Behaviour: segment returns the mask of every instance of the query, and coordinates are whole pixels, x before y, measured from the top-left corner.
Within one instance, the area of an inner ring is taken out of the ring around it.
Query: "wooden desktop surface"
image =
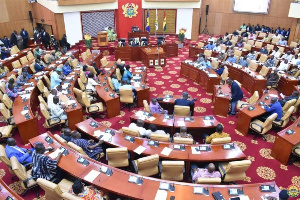
[[[2,62],[3,66],[9,67],[8,68],[11,72],[13,69],[12,63],[17,60],[18,60],[22,57],[26,56],[29,51],[32,51],[32,48],[28,48],[26,49],[25,49],[21,51],[16,54],[10,56],[8,59],[4,60],[0,60]]]
[[[13,198],[15,200],[25,200],[21,197],[15,192],[1,179],[0,180],[0,199],[4,200],[9,197]]]

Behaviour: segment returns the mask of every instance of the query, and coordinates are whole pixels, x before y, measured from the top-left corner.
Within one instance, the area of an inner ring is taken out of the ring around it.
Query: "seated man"
[[[167,114],[168,112],[168,111],[163,109],[159,104],[157,101],[157,99],[153,97],[150,102],[149,108],[150,106],[150,112],[152,113],[156,113]]]
[[[232,54],[230,55],[229,56],[226,61],[226,62],[235,63],[236,63],[236,57]]]
[[[49,57],[48,64],[52,63],[53,62],[56,60],[55,52],[52,52]]]
[[[213,163],[209,163],[207,167],[208,168],[198,168],[197,165],[193,164],[191,166],[191,172],[193,173],[193,177],[192,178],[193,182],[196,182],[198,178],[221,178],[221,175],[219,171],[216,171],[216,168],[214,164]]]
[[[232,44],[232,43],[227,36],[225,43],[224,41],[223,45],[224,44],[227,46],[231,46]]]
[[[210,41],[209,44],[208,43],[205,47],[205,49],[212,50],[214,49],[215,45],[214,46],[213,41]]]
[[[149,135],[149,137],[150,137],[152,133],[166,135],[170,135],[168,134],[163,130],[157,130],[157,126],[154,124],[150,124],[149,126],[149,130],[147,130],[147,135]]]
[[[238,62],[238,64],[244,67],[248,67],[249,66],[249,62],[246,55],[243,56],[245,57],[241,57]]]
[[[131,89],[133,93],[133,99],[135,100],[136,99],[136,95],[137,91],[135,90],[134,86],[131,85],[129,81],[129,83],[126,81],[122,81],[122,84],[119,88],[119,90],[126,89]]]
[[[86,88],[86,90],[90,90],[94,92],[96,91],[96,90],[95,86],[99,85],[94,79],[94,74],[90,72],[88,75],[87,83]]]
[[[52,89],[50,93],[47,98],[47,104],[49,108],[52,107],[53,103],[53,97],[55,96],[59,96],[57,94],[57,90],[56,89]]]
[[[22,74],[18,76],[16,82],[18,87],[20,87],[26,84],[29,79],[27,77],[27,73],[25,72],[24,74],[22,71]]]
[[[63,153],[59,152],[57,157],[53,160],[44,154],[46,150],[46,149],[43,143],[37,143],[35,147],[35,149],[32,155],[33,164],[32,167],[31,175],[34,180],[37,180],[38,178],[42,178],[55,183],[59,183],[62,177],[62,171],[58,168],[57,164],[60,159]]]
[[[193,113],[190,115],[193,115],[194,105],[195,101],[197,101],[197,99],[195,98],[192,100],[188,100],[189,96],[187,92],[183,92],[182,97],[183,98],[177,99],[176,99],[174,103],[175,103],[175,105],[184,106],[188,106],[190,107],[190,111]]]
[[[239,48],[243,48],[244,44],[244,41],[241,39],[240,38],[236,44],[237,47]]]
[[[268,55],[268,53],[267,46],[263,46],[265,47],[261,48],[260,53]]]
[[[254,51],[255,50],[251,50],[249,54],[247,56],[248,59],[252,60],[256,60],[256,55]]]
[[[181,126],[180,128],[180,132],[179,133],[175,133],[173,137],[173,138],[176,137],[185,138],[189,138],[193,139],[192,135],[188,133],[187,132],[187,128],[185,126]]]
[[[280,52],[278,47],[277,46],[275,50],[273,50],[272,54],[271,52],[271,57],[272,55],[277,59],[281,56],[281,52]]]
[[[265,63],[265,66],[269,68],[274,68],[275,67],[276,61],[274,57],[274,55],[270,55],[272,56],[268,59],[267,60]]]
[[[221,76],[223,74],[225,67],[224,63],[223,65],[222,63],[216,71],[217,74]]]
[[[230,101],[231,105],[231,112],[230,110],[228,114],[231,115],[235,115],[236,113],[235,111],[237,102],[243,98],[243,93],[239,85],[234,81],[230,79],[228,79],[227,82],[228,86],[231,87],[231,97]]]
[[[62,134],[60,136],[65,140],[68,142],[71,141],[72,138],[71,133],[72,133],[70,129],[69,128],[65,128],[64,130],[63,128]]]
[[[66,76],[72,72],[72,70],[69,64],[69,62],[65,62],[64,66],[62,68],[63,74]]]
[[[22,74],[25,73],[28,80],[33,76],[28,72],[28,69],[29,71],[28,66],[26,66],[22,68],[22,73],[21,71]]]
[[[278,71],[282,71],[286,72],[289,68],[289,65],[288,60],[283,60],[277,68]]]
[[[55,53],[55,55],[56,59],[60,59],[62,55],[62,51],[61,53],[60,48],[58,48]]]
[[[16,142],[14,138],[8,138],[7,140],[7,144],[5,148],[6,153],[8,158],[10,159],[13,156],[15,156],[19,162],[23,165],[33,164],[32,163],[32,150],[30,149],[22,148],[16,145]]]
[[[143,137],[148,137],[151,135],[147,135],[147,131],[146,130],[143,126],[144,126],[144,121],[140,119],[138,119],[136,123],[131,123],[129,126],[129,128],[136,130],[138,130],[140,135]]]
[[[217,57],[219,61],[220,59],[222,62],[225,58],[225,53],[223,52],[219,52]]]
[[[267,113],[265,113],[262,117],[263,120],[267,119],[268,117],[274,113],[277,113],[277,119],[276,117],[275,121],[279,121],[281,119],[282,115],[282,107],[280,103],[279,103],[277,98],[276,97],[272,97],[271,102],[271,104],[269,106],[265,105],[264,108],[265,109]]]
[[[51,90],[58,86],[62,81],[61,76],[60,78],[62,70],[61,68],[56,68],[56,70],[54,70],[50,76],[51,86]]]
[[[230,46],[227,51],[227,53],[226,51],[227,55],[231,55],[234,54],[234,50],[235,51],[233,46]]]
[[[66,123],[65,123],[67,126],[67,115],[65,111],[59,103],[59,98],[58,96],[54,96],[53,99],[53,104],[49,107],[51,115],[51,117],[59,118],[61,120],[66,120]]]
[[[287,101],[294,99],[296,99],[296,102],[298,100],[299,96],[299,92],[295,90],[295,92],[294,90],[291,96],[284,97],[283,99],[279,100],[279,102],[281,105],[283,107]]]
[[[113,86],[114,86],[115,92],[119,93],[119,90],[120,84],[117,78],[116,74],[112,74],[112,80],[111,78],[112,82]]]
[[[277,45],[283,46],[287,46],[287,42],[286,38],[281,38],[277,43]]]
[[[33,53],[34,53],[34,57],[38,58],[37,57],[37,56],[41,56],[45,53],[44,52],[43,50],[38,47],[40,46],[36,46],[36,47]]]
[[[128,83],[130,83],[130,81],[132,78],[133,77],[131,72],[130,71],[130,66],[128,65],[127,64],[125,68],[127,69],[124,71],[124,73],[122,77],[122,81],[124,81]]]
[[[1,78],[5,77],[8,72],[9,74],[9,69],[5,66],[1,63],[3,62],[0,62],[0,78]]]
[[[293,56],[290,51],[289,51],[280,58],[290,61],[292,60]]]
[[[279,79],[278,70],[274,69],[276,70],[272,70],[272,71],[267,77],[266,87],[268,88],[271,87],[277,83],[278,83]]]
[[[298,64],[300,60],[298,55],[297,53],[291,61],[291,64],[295,66],[297,66],[297,62]],[[0,65],[1,67],[1,63]]]
[[[213,49],[213,51],[220,52],[222,50],[220,44],[218,43],[216,43],[216,45]]]
[[[91,158],[96,160],[100,160],[100,159],[103,155],[103,151],[102,146],[103,140],[99,140],[96,144],[93,139],[89,140],[81,138],[81,134],[79,132],[75,131],[70,135],[72,136],[71,141],[73,143],[82,148],[85,153]]]
[[[200,63],[204,61],[205,57],[205,55],[201,53],[198,55],[198,57],[196,61],[198,63]]]
[[[102,190],[99,190],[91,186],[86,186],[80,181],[82,180],[76,179],[73,184],[71,189],[70,189],[69,193],[84,200],[102,200],[106,198],[103,198],[105,194],[104,193]]]
[[[45,67],[45,66],[41,64],[39,59],[36,59],[35,62],[34,68],[36,72],[38,72],[42,71]]]
[[[96,63],[94,60],[92,63],[92,66],[95,70],[97,74],[96,73],[97,77],[101,72],[101,75],[105,73],[104,67],[101,69],[98,68]]]
[[[200,64],[206,68],[207,69],[211,69],[211,64],[209,60],[208,60],[206,56],[204,59],[205,60],[200,63]]]
[[[216,138],[220,138],[229,137],[229,134],[223,132],[223,126],[220,124],[219,123],[216,127],[216,132],[207,137],[206,136],[205,143],[206,143],[210,144],[212,139]]]

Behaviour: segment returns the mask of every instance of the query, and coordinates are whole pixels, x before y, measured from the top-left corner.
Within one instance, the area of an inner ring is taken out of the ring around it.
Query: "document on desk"
[[[26,91],[30,91],[34,89],[34,87],[29,87],[25,88]]]
[[[158,190],[155,197],[155,200],[166,200],[167,198],[167,194],[168,194],[166,190]]]
[[[55,151],[50,154],[49,153],[49,157],[53,159],[57,158],[58,154],[61,152],[62,152],[58,147]]]
[[[143,111],[140,111],[136,112],[135,116],[139,117],[142,116],[143,116],[144,112]]]
[[[148,121],[154,121],[156,118],[152,116],[153,117],[148,118]]]
[[[207,126],[211,126],[211,121],[209,120],[203,120],[206,127]]]
[[[256,78],[261,80],[265,78],[264,77],[260,75],[259,75],[257,76],[256,77]]]
[[[68,100],[68,106],[73,104],[77,102],[74,100]]]
[[[166,147],[162,150],[161,154],[167,156],[169,156],[172,151],[172,149],[167,147]]]
[[[22,116],[23,115],[26,115],[29,111],[30,110],[25,110],[21,111]]]
[[[30,98],[30,94],[25,94],[20,96],[22,97],[20,98],[25,99],[23,98],[28,99]]]
[[[191,147],[192,151],[192,154],[201,154],[201,152],[199,148],[200,147]]]
[[[217,74],[208,74],[209,77],[214,78],[212,77],[217,77]]]
[[[143,146],[140,146],[138,147],[133,151],[136,153],[140,155],[142,153],[147,149]]]
[[[100,172],[95,170],[91,170],[84,178],[84,180],[85,180],[92,183],[100,173]]]
[[[177,121],[178,126],[185,126],[185,122],[183,121]]]
[[[277,94],[271,94],[268,96],[273,97],[278,97]]]

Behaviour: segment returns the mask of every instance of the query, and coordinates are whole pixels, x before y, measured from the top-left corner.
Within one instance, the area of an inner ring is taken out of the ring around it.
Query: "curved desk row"
[[[25,200],[21,197],[15,192],[1,179],[0,180],[0,199],[5,200]]]
[[[97,68],[100,68],[101,64],[100,61],[103,56],[103,54],[101,53],[94,53],[89,56],[88,57],[88,58],[82,61],[82,65],[92,65],[93,61],[94,63],[95,61]]]
[[[32,48],[29,48],[25,49],[21,51],[20,51],[16,54],[12,55],[8,58],[4,60],[1,60],[1,61],[3,65],[4,66],[8,67],[8,68],[11,72],[13,69],[12,63],[17,60],[18,60],[22,57],[26,56],[29,51],[32,51]]]
[[[264,195],[269,194],[278,197],[279,189],[274,182],[238,185],[231,186],[227,185],[204,185],[170,181],[163,180],[149,177],[142,177],[136,174],[132,173],[116,168],[109,166],[91,159],[80,154],[71,149],[67,146],[56,141],[51,133],[45,133],[29,140],[32,145],[38,142],[44,143],[45,147],[52,146],[55,150],[62,146],[68,150],[69,154],[65,156],[62,156],[58,163],[58,166],[65,171],[75,177],[82,179],[91,184],[97,187],[110,192],[135,199],[154,199],[159,188],[161,182],[172,184],[175,188],[174,192],[167,191],[167,200],[173,195],[177,199],[198,199],[213,200],[212,192],[220,191],[226,200],[230,197],[228,193],[228,188],[238,188],[243,189],[244,194],[249,196],[250,199],[259,199]],[[94,176],[92,180],[84,178],[93,170],[98,172],[102,166],[107,167],[113,171],[113,175],[108,176],[104,173]],[[194,194],[194,187],[205,187],[210,191],[208,196],[198,194]],[[275,190],[275,193],[263,192],[259,189],[263,185],[273,186]],[[142,184],[140,185],[128,182],[130,176],[138,177],[142,179]],[[86,166],[81,164],[76,160],[80,157],[85,158],[90,163]],[[51,137],[53,141],[53,144],[49,144],[44,140],[47,136]]]

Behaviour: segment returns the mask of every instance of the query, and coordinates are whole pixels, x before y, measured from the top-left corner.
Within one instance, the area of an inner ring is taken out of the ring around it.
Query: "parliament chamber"
[[[78,199],[125,200],[129,199],[182,200],[196,199],[239,200],[247,199],[280,200],[300,198],[300,94],[300,5],[298,1],[262,0],[168,0],[164,1],[156,0],[3,0],[0,7],[0,150],[0,199],[8,200],[19,199],[73,200]]]

